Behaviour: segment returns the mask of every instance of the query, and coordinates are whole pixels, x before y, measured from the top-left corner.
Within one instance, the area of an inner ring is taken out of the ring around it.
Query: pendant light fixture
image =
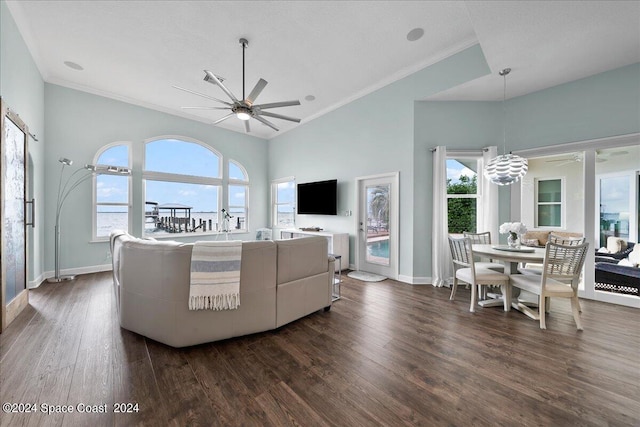
[[[503,154],[496,157],[490,160],[485,167],[484,174],[490,181],[500,186],[509,185],[517,181],[525,175],[528,169],[528,160],[512,153],[506,154],[506,77],[510,72],[511,68],[505,68],[498,73],[504,78],[503,103]]]

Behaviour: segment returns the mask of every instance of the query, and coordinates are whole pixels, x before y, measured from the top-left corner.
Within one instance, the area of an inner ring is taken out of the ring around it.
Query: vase
[[[518,234],[513,232],[509,232],[507,239],[507,243],[510,248],[516,248],[514,249],[520,248],[520,239]]]

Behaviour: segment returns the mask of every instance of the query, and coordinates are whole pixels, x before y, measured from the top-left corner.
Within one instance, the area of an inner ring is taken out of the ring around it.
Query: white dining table
[[[474,254],[484,258],[501,261],[505,266],[505,274],[519,274],[518,267],[520,263],[531,263],[542,264],[544,261],[545,249],[530,247],[511,248],[506,245],[486,244],[473,244],[472,247]],[[511,307],[523,312],[529,316],[526,306],[537,306],[537,296],[521,290],[514,288],[512,299]],[[499,306],[503,305],[502,295],[498,294],[488,293],[489,299],[479,301],[478,304],[484,307]]]

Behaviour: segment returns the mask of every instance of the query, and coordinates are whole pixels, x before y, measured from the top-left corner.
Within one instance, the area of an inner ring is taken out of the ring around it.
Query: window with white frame
[[[228,204],[229,212],[232,217],[229,221],[230,230],[239,230],[248,231],[248,211],[249,189],[249,179],[246,171],[241,165],[231,159],[228,163]]]
[[[223,157],[212,148],[198,141],[173,138],[163,138],[149,141],[145,144],[145,153],[142,177],[145,206],[145,214],[144,233],[151,236],[186,232],[214,232],[219,230],[222,218],[219,216],[223,184],[221,163]]]
[[[481,195],[477,173],[480,164],[481,156],[448,157],[446,162],[447,176],[447,197],[448,229],[449,233],[456,234],[461,234],[464,232],[476,232],[478,221],[478,200]]]
[[[536,215],[535,222],[535,226],[542,228],[546,227],[555,228],[559,228],[563,227],[562,219],[564,210],[563,203],[563,178],[555,178],[551,179],[536,179],[536,207],[535,211]]]
[[[94,177],[93,233],[93,239],[100,240],[107,239],[111,231],[115,229],[130,230],[130,198],[131,176],[103,169],[98,167]],[[130,145],[126,143],[113,143],[104,147],[96,154],[94,162],[96,166],[106,165],[130,168]]]
[[[295,214],[295,179],[291,177],[280,179],[272,182],[272,226],[276,228],[291,228],[295,227],[294,212]]]

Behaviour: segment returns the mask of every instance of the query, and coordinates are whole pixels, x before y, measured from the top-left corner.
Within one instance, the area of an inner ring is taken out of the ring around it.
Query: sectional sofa
[[[134,237],[123,231],[113,231],[110,237],[113,268],[113,282],[121,327],[173,347],[184,347],[278,328],[321,309],[329,310],[332,302],[331,296],[334,277],[334,259],[328,255],[327,238],[316,236],[278,241],[255,241],[242,243],[242,253],[240,287],[240,308],[232,310],[189,310],[188,305],[192,244],[163,240],[147,240]]]

